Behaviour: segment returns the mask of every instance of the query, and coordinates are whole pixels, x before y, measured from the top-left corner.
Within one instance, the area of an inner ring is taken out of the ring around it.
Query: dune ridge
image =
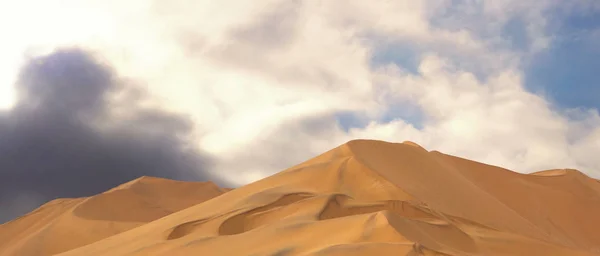
[[[51,255],[79,247],[125,231],[210,199],[227,191],[210,182],[195,183],[191,182],[183,182],[159,178],[144,176],[121,185],[98,195],[86,198],[64,199],[57,199],[45,204],[28,214],[12,221],[0,225],[0,255]]]
[[[395,143],[367,140],[354,140],[274,175],[231,191],[152,221],[147,221],[127,230],[59,254],[63,256],[92,255],[251,255],[535,255],[579,256],[600,255],[600,222],[596,220],[600,213],[600,183],[576,170],[522,174],[434,151],[428,151],[413,142]],[[155,204],[168,204],[170,195],[159,195],[148,190],[141,190]],[[99,208],[106,222],[110,218],[127,219],[122,215]]]

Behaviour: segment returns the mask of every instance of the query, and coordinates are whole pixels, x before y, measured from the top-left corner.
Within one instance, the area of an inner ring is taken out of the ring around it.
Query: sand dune
[[[405,255],[600,255],[600,183],[575,170],[552,170],[526,175],[425,149],[411,142],[395,143],[355,139],[319,156],[267,178],[227,192],[214,187],[213,194],[200,189],[193,194],[204,199],[221,195],[188,208],[184,202],[177,202],[177,192],[155,189],[133,189],[137,185],[126,184],[97,197],[51,202],[25,217],[0,227],[0,237],[9,238],[15,245],[0,248],[0,253],[27,252],[19,255],[49,255],[64,250],[59,256],[109,255]],[[72,235],[91,238],[70,247],[55,247],[63,243],[73,245],[69,239]],[[106,223],[121,228],[113,233],[106,231]],[[93,229],[91,223],[105,223],[101,228]],[[151,180],[156,184],[171,183],[165,180]],[[119,191],[136,191],[136,196]],[[146,202],[160,208],[144,207]],[[173,188],[188,185],[177,183]]]
[[[227,191],[211,183],[204,183],[182,182],[150,177],[142,177],[101,194],[87,198],[65,199],[60,199],[49,202],[29,214],[0,226],[0,255],[52,255],[85,245],[139,226],[143,224],[205,201]]]

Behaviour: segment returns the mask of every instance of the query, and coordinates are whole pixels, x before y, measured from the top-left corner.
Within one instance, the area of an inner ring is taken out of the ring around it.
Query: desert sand
[[[269,177],[233,190],[221,189],[211,183],[186,183],[146,177],[125,184],[102,194],[87,198],[56,200],[25,216],[0,226],[0,255],[58,255],[63,256],[114,255],[279,255],[557,255],[561,256],[600,255],[600,182],[576,170],[560,169],[524,174],[425,149],[412,142],[399,143],[365,140],[354,140],[307,161]]]
[[[31,255],[52,255],[79,247],[142,225],[186,208],[200,203],[228,191],[228,189],[223,189],[210,182],[183,182],[151,177],[141,177],[98,195],[87,198],[59,199],[47,203],[26,215],[0,226],[0,255],[26,256]]]

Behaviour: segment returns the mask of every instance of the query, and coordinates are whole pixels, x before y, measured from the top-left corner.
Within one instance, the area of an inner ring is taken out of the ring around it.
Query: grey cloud
[[[274,79],[280,86],[312,86],[333,91],[347,91],[347,85],[353,83],[344,77],[336,74],[319,63],[294,62],[288,58],[290,51],[296,42],[305,40],[302,31],[304,24],[310,17],[306,15],[309,11],[304,1],[294,0],[280,2],[264,7],[252,20],[229,29],[224,35],[225,39],[219,44],[210,45],[206,43],[207,39],[195,31],[184,28],[180,30],[177,37],[180,45],[187,54],[197,56],[204,61],[208,61],[224,70],[242,70],[246,72],[252,72]]]
[[[236,166],[242,166],[247,170],[259,171],[262,177],[265,177],[305,161],[345,142],[346,141],[339,141],[338,134],[341,129],[335,117],[336,113],[324,113],[318,115],[301,117],[287,121],[279,125],[274,131],[257,136],[250,145],[245,146],[243,151],[234,152],[235,162]],[[220,168],[227,169],[233,169],[235,166],[221,166]],[[258,149],[256,150],[246,150],[248,149]]]
[[[246,24],[241,24],[230,29],[225,35],[227,39],[224,43],[212,48],[208,48],[206,37],[198,33],[193,29],[189,29],[189,24],[178,22],[174,26],[175,34],[184,51],[188,54],[193,55],[203,54],[213,59],[223,65],[243,66],[249,68],[256,66],[258,61],[259,67],[268,64],[268,58],[272,53],[290,46],[296,38],[300,23],[302,3],[296,0],[286,1],[265,8],[263,12],[258,13],[255,19]],[[164,17],[168,17],[170,13],[161,13]]]
[[[304,7],[302,1],[285,1],[276,5],[271,6],[261,13],[252,21],[234,28],[227,32],[225,43],[202,51],[203,57],[226,69],[241,69],[270,76],[285,84],[313,84],[320,87],[335,88],[342,87],[349,82],[320,66],[311,66],[304,63],[287,63],[282,66],[282,58],[286,58],[280,54],[285,53],[299,38],[305,17],[302,12]],[[184,47],[188,47],[188,52],[198,54],[197,45],[203,45],[201,40],[191,31],[181,43]]]
[[[245,26],[239,27],[230,32],[230,36],[237,41],[242,42],[269,49],[276,49],[287,46],[293,42],[295,38],[297,29],[300,24],[300,10],[302,7],[301,2],[297,0],[280,2],[263,15],[261,15],[252,23]]]
[[[0,114],[0,223],[21,215],[54,198],[88,196],[104,191],[122,183],[144,175],[183,180],[215,180],[206,170],[213,164],[210,157],[191,146],[186,140],[192,128],[190,121],[182,117],[164,111],[138,108],[135,101],[127,102],[134,115],[128,119],[118,121],[111,117],[111,95],[126,90],[127,86],[109,66],[101,63],[89,53],[76,49],[63,49],[46,56],[31,59],[21,72],[17,85],[18,103],[12,110]],[[143,99],[143,91],[134,91],[132,99]],[[98,124],[115,124],[100,129]]]

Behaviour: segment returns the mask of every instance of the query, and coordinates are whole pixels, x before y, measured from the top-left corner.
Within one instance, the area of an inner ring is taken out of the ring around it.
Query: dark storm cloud
[[[31,59],[21,72],[17,86],[19,101],[10,112],[0,113],[0,223],[21,215],[54,198],[88,196],[101,192],[138,177],[145,175],[184,180],[202,180],[213,179],[205,171],[209,164],[209,159],[186,143],[185,138],[191,130],[191,123],[182,117],[161,111],[137,108],[135,99],[143,99],[143,91],[137,91],[126,103],[130,110],[136,110],[134,115],[118,122],[111,118],[109,96],[116,92],[122,92],[128,88],[109,66],[103,64],[86,52],[76,49],[64,49],[42,57]]]

